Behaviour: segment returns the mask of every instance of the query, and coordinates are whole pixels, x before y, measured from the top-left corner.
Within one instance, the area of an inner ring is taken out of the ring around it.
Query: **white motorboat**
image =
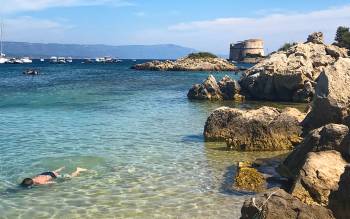
[[[116,61],[111,57],[109,56],[105,56],[104,59],[105,61],[103,62],[108,63],[113,63]]]
[[[58,62],[58,58],[56,56],[52,56],[50,59],[50,63],[57,63]]]
[[[27,64],[32,63],[32,60],[28,57],[24,57],[19,60],[21,60],[23,64]]]
[[[73,61],[72,57],[68,57],[66,60],[67,63],[72,63]]]
[[[20,59],[14,58],[9,59],[6,63],[11,64],[23,64],[22,60]]]
[[[45,60],[46,59],[42,58],[41,57],[40,62],[45,62]]]
[[[105,59],[103,58],[96,58],[95,61],[99,63],[104,62],[105,62]]]
[[[8,62],[9,61],[6,57],[4,53],[3,55],[1,52],[0,59],[0,64],[4,64]]]
[[[66,62],[66,61],[65,57],[58,57],[57,62],[59,64],[65,64]]]

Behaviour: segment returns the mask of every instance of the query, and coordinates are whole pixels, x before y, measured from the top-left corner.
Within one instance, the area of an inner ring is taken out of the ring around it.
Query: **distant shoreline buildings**
[[[256,63],[264,57],[264,41],[261,39],[250,39],[243,41],[238,41],[240,42],[230,44],[230,54],[229,59],[232,61],[241,62]]]

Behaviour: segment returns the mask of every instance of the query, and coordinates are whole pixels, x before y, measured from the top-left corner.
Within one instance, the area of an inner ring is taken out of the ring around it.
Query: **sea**
[[[210,73],[218,79],[226,75],[239,80],[240,72],[164,72],[131,70],[130,66],[146,60],[126,60],[113,64],[82,64],[79,59],[69,64],[53,64],[36,61],[32,64],[14,65],[0,65],[0,218],[36,218],[143,218],[239,218],[242,204],[252,193],[237,191],[232,187],[237,162],[275,156],[278,153],[246,152],[227,151],[224,143],[205,143],[202,132],[207,118],[214,109],[223,106],[242,108],[256,108],[262,105],[290,106],[292,104],[281,104],[254,102],[236,103],[230,101],[212,102],[187,100],[187,93],[193,84],[202,82]],[[43,172],[57,169],[62,166],[66,167],[63,173],[71,173],[79,166],[90,170],[73,179],[59,180],[54,184],[26,189],[21,188],[17,185],[26,177],[32,177]],[[40,75],[34,76],[23,75],[24,70],[34,68],[40,71]]]

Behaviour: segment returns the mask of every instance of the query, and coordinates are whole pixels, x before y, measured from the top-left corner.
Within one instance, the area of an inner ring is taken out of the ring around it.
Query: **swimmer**
[[[62,167],[54,171],[45,172],[38,175],[32,178],[25,178],[20,185],[23,187],[28,188],[29,188],[35,185],[46,185],[55,183],[54,180],[60,177],[61,177],[60,172],[66,168],[64,167]],[[82,172],[84,172],[88,170],[86,169],[78,167],[77,167],[76,171],[70,174],[65,174],[64,177],[71,178],[76,177]]]

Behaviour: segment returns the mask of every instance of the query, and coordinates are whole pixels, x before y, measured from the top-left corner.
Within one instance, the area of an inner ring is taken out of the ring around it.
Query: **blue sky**
[[[0,0],[0,14],[5,24],[5,40],[12,41],[43,42],[93,44],[125,45],[130,44],[158,44],[171,43],[220,54],[228,53],[229,43],[248,38],[263,38],[266,42],[266,47],[270,52],[285,42],[305,40],[308,33],[315,31],[323,31],[329,43],[333,39],[336,27],[340,25],[350,26],[350,1],[332,0],[318,0],[270,1],[252,0],[248,1],[234,0],[178,0],[174,1],[156,0]]]

